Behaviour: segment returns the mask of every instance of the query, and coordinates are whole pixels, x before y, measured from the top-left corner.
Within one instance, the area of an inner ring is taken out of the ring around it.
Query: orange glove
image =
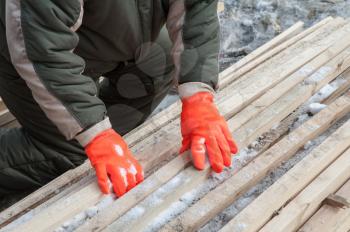
[[[85,151],[92,165],[95,169],[98,180],[99,187],[104,194],[108,194],[109,190],[108,179],[110,178],[115,192],[118,197],[123,195],[143,180],[143,172],[142,168],[138,162],[133,156],[129,150],[127,145],[121,136],[116,133],[113,129],[108,129],[97,136],[85,147]]]
[[[231,153],[236,154],[238,150],[237,146],[230,133],[225,119],[220,115],[213,101],[213,95],[208,92],[200,92],[190,97],[183,99],[182,102],[183,103],[181,117],[181,130],[183,138],[182,145],[180,152],[181,153],[191,148],[192,157],[194,165],[197,169],[201,170],[205,169],[206,150],[208,155],[211,166],[214,171],[220,173],[224,168],[224,166],[228,167],[231,166]]]

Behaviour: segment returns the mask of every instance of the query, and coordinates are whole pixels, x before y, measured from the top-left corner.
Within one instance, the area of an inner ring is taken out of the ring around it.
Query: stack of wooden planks
[[[350,22],[340,18],[327,18],[308,29],[303,30],[303,23],[298,23],[220,74],[220,88],[216,97],[216,102],[221,113],[228,120],[228,124],[242,151],[234,159],[234,166],[221,175],[213,175],[209,167],[200,173],[191,166],[189,151],[179,156],[181,137],[179,127],[180,101],[174,104],[125,136],[132,151],[145,168],[147,179],[120,199],[100,194],[93,172],[88,162],[77,168],[66,173],[6,210],[0,213],[0,231],[195,231],[200,229],[260,182],[272,171],[295,156],[308,142],[326,134],[326,138],[267,189],[218,229],[222,231],[340,231],[348,232],[350,228],[350,122],[348,118],[350,110],[350,39]],[[327,106],[296,128],[290,127],[298,118],[310,98],[342,74],[342,85],[320,102]],[[244,151],[264,135],[271,133],[270,137],[250,156],[244,157]],[[0,125],[16,122],[4,106],[0,103]],[[339,124],[336,130],[329,132],[335,124]],[[245,161],[238,165],[240,157]]]

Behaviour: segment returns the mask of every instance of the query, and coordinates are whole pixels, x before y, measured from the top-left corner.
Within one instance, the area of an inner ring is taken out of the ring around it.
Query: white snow
[[[56,232],[71,232],[73,231],[83,224],[86,220],[91,218],[95,216],[102,210],[106,208],[115,201],[116,197],[115,196],[111,194],[102,199],[96,206],[93,206],[78,214],[72,218],[72,219],[65,222],[60,227],[53,231]]]
[[[242,149],[239,154],[233,156],[232,161],[233,164],[231,168],[225,169],[223,173],[219,174],[215,173],[212,173],[209,178],[204,184],[193,190],[182,195],[180,199],[172,204],[172,205],[158,215],[154,221],[150,222],[145,232],[153,232],[158,230],[172,219],[180,214],[200,199],[210,191],[215,188],[224,181],[231,177],[234,170],[240,169],[255,157],[257,153],[253,150],[247,149]]]
[[[316,114],[326,107],[327,107],[327,105],[320,103],[326,99],[344,83],[347,81],[345,80],[344,80],[342,76],[339,76],[339,77],[329,84],[325,85],[321,90],[314,95],[305,103],[300,107],[300,114],[297,119],[297,121],[290,127],[291,131],[295,129],[305,122],[311,118],[311,116]]]
[[[322,81],[332,70],[332,68],[327,66],[324,66],[322,67],[312,74],[311,76],[307,78],[306,82],[311,84],[312,83],[316,83]]]
[[[230,206],[218,215],[202,228],[198,231],[203,232],[210,232],[219,230],[229,221],[264,191],[302,159],[306,156],[316,147],[322,143],[325,139],[345,122],[350,119],[350,114],[347,114],[347,116],[335,124],[320,136],[310,141],[308,141],[300,151],[290,159],[277,168],[267,176],[257,185],[252,188]],[[346,81],[340,76],[331,83],[327,85],[307,101],[304,105],[300,107],[301,110],[297,120],[290,128],[291,132],[303,123],[312,117],[307,113],[315,114],[327,106],[320,103],[331,95],[335,90],[343,84]]]
[[[337,128],[337,124],[323,135],[313,140],[306,143],[303,150],[299,151],[296,155],[271,173],[257,185],[250,190],[201,229],[202,232],[217,231],[223,226],[239,212],[271,185],[281,176],[291,168],[304,157],[313,149],[328,137],[329,134]],[[231,168],[227,169],[221,174],[212,174],[208,180],[202,185],[190,192],[186,193],[177,201],[172,203],[172,205],[158,215],[154,221],[150,222],[147,231],[156,231],[173,218],[180,214],[210,191],[227,179],[232,176],[232,171],[240,169],[255,157],[257,153],[251,149],[242,149],[239,154],[233,157],[233,164]],[[170,181],[148,197],[138,205],[125,214],[120,220],[122,227],[124,227],[141,217],[147,212],[146,209],[150,207],[154,207],[163,203],[164,198],[176,190],[179,186],[187,183],[189,179],[181,173]],[[323,88],[308,100],[304,105],[300,107],[301,110],[296,122],[289,128],[293,130],[309,119],[310,117],[326,107],[321,102],[328,97],[340,86],[346,81],[340,77]],[[60,227],[55,230],[55,232],[68,232],[73,231],[88,219],[93,217],[114,202],[115,196],[110,195],[96,205],[91,207],[80,213],[70,220],[66,222]],[[35,214],[31,211],[0,231],[8,231],[28,220]],[[313,75],[313,81],[320,80],[322,75],[327,71],[326,69]],[[144,188],[151,188],[154,184],[145,180],[145,184]],[[273,126],[276,130],[278,124]]]
[[[314,115],[321,111],[322,110],[327,107],[326,105],[318,103],[311,103],[308,107],[308,112],[312,114],[313,115]]]

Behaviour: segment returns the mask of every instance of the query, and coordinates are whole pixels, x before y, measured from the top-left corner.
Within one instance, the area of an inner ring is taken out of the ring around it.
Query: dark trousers
[[[37,189],[68,170],[76,167],[84,162],[87,158],[82,147],[74,140],[67,142],[56,127],[46,116],[34,99],[30,90],[18,74],[6,55],[0,54],[0,95],[8,108],[22,126],[21,128],[8,129],[0,128],[0,196],[23,191]],[[115,65],[112,69],[107,71],[103,68],[94,67],[94,73],[89,73],[92,69],[87,68],[86,74],[95,78],[104,76],[103,81],[96,81],[99,88],[99,96],[105,103],[114,129],[122,135],[143,123],[151,113],[167,94],[172,86],[173,65],[170,55],[171,43],[166,34],[163,30],[160,37],[138,61],[124,62]],[[99,73],[99,69],[104,71]]]

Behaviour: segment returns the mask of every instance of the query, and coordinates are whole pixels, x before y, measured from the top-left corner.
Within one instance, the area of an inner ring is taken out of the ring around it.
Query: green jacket
[[[34,97],[45,113],[55,124],[68,140],[75,138],[87,141],[101,131],[111,127],[109,121],[106,117],[106,109],[103,103],[97,96],[97,91],[94,79],[83,74],[84,70],[93,70],[96,65],[103,63],[104,67],[112,66],[122,61],[137,60],[147,48],[150,43],[156,40],[162,27],[166,25],[173,43],[173,57],[179,84],[194,82],[205,83],[216,89],[218,78],[219,26],[217,16],[217,0],[63,0],[1,0],[0,5],[0,29],[6,30],[6,35],[0,34],[0,45],[1,53],[11,59],[13,65],[32,91]]]

